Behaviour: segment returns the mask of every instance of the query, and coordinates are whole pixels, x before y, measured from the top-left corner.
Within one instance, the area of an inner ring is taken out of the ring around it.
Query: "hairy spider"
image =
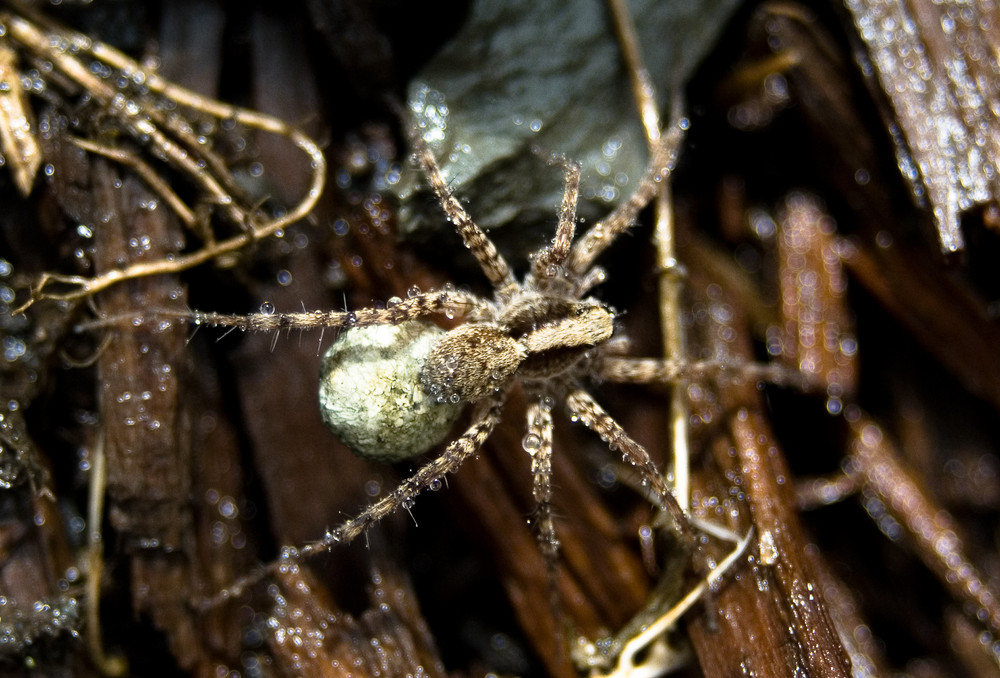
[[[776,488],[789,477],[776,466],[766,466],[761,460],[776,455],[760,425],[731,425],[733,433],[728,444],[716,446],[721,455],[738,452],[741,456],[730,464],[717,461],[719,480],[714,488],[702,477],[697,478],[696,499],[692,502],[684,491],[680,474],[675,474],[672,497],[641,447],[632,442],[610,418],[599,410],[590,394],[597,394],[591,384],[600,381],[668,381],[680,375],[671,390],[670,405],[673,410],[680,403],[687,408],[688,380],[697,379],[723,367],[719,365],[684,365],[681,361],[686,354],[682,344],[676,349],[669,345],[670,330],[664,329],[665,356],[677,359],[672,361],[658,357],[648,360],[626,357],[618,322],[613,311],[598,301],[603,274],[595,265],[599,255],[591,250],[611,245],[629,227],[632,217],[663,186],[656,175],[664,176],[673,162],[677,139],[659,142],[662,123],[654,122],[649,128],[654,160],[628,210],[620,209],[605,220],[603,237],[587,236],[575,239],[573,216],[578,169],[568,161],[557,160],[557,171],[566,175],[565,201],[553,244],[535,253],[523,278],[519,268],[516,278],[495,251],[490,251],[490,239],[482,233],[443,187],[439,171],[417,138],[415,143],[426,173],[462,237],[492,284],[492,291],[477,296],[446,287],[426,294],[414,293],[409,300],[389,299],[387,309],[364,308],[351,313],[275,315],[273,311],[243,320],[241,324],[208,314],[194,314],[198,320],[251,328],[332,326],[348,329],[334,346],[346,357],[356,359],[370,372],[374,367],[367,354],[359,360],[358,354],[376,344],[374,330],[402,333],[403,351],[393,351],[395,361],[403,354],[408,373],[397,370],[390,374],[389,382],[411,396],[424,402],[436,414],[446,413],[441,418],[444,431],[404,449],[399,440],[388,442],[376,436],[372,448],[349,441],[350,446],[370,457],[394,458],[419,454],[436,445],[453,425],[455,413],[467,408],[471,421],[463,436],[457,430],[451,445],[442,445],[436,453],[441,455],[384,500],[368,508],[358,517],[333,529],[323,541],[300,550],[286,550],[284,560],[241,580],[216,599],[231,596],[282,565],[295,565],[303,556],[341,541],[349,541],[383,516],[398,507],[408,508],[414,497],[426,487],[434,489],[441,474],[454,470],[467,456],[476,454],[502,414],[500,410],[505,399],[514,407],[522,392],[528,396],[527,422],[516,420],[510,428],[518,429],[518,442],[508,445],[518,460],[528,461],[515,449],[522,445],[531,457],[534,494],[539,507],[532,520],[541,548],[532,557],[544,552],[551,572],[557,551],[565,553],[567,562],[573,567],[570,530],[553,520],[550,504],[553,498],[563,499],[552,484],[564,476],[556,469],[554,479],[551,464],[561,459],[552,455],[561,445],[552,441],[555,416],[563,409],[604,436],[613,449],[618,448],[638,471],[627,475],[642,479],[646,485],[643,495],[675,517],[678,531],[692,531],[678,507],[704,516],[706,503],[697,498],[716,488],[718,497],[727,492],[742,495],[731,504],[738,507],[739,514],[727,512],[724,516],[747,529],[753,519],[753,531],[744,531],[740,545],[714,570],[716,574],[741,558],[746,547],[755,576],[742,578],[759,589],[777,591],[775,598],[788,606],[778,606],[774,617],[780,621],[793,618],[790,614],[780,617],[785,610],[800,615],[803,600],[814,600],[811,587],[807,595],[801,597],[802,587],[779,589],[787,581],[810,586],[816,580],[802,575],[800,540],[785,537],[791,509],[789,505],[784,513],[770,512],[771,506],[780,501]],[[652,592],[641,591],[648,614],[621,627],[611,651],[603,651],[611,645],[604,639],[583,649],[590,655],[582,657],[582,666],[593,669],[591,675],[611,669],[619,676],[632,675],[638,661],[646,674],[665,665],[655,658],[653,640],[674,624],[686,608],[687,601],[693,601],[714,582],[708,578],[679,600],[677,587],[658,587]],[[894,503],[914,507],[911,488],[885,472],[886,462],[873,459],[882,436],[872,425],[856,426],[859,433],[858,449],[852,453],[850,464],[869,469],[869,482],[887,505]],[[955,573],[971,571],[955,556],[954,537],[958,530],[936,518],[937,532],[924,532],[920,535],[929,552],[937,552],[948,563],[947,578],[960,588],[972,593],[988,591],[979,580],[962,579]],[[739,618],[739,625],[749,630],[748,638],[757,636],[759,626],[737,612],[745,603],[732,603],[729,594],[740,587],[734,586],[724,591],[718,602],[725,618]],[[673,252],[667,249],[667,254],[657,253],[657,267],[661,284],[669,277],[679,289],[680,281],[669,274]],[[661,318],[678,320],[676,295],[672,302],[661,286],[659,309]],[[460,326],[450,332],[438,328],[423,316],[435,315],[460,316]],[[100,595],[99,566],[90,566],[87,600],[96,601]],[[832,332],[815,331],[824,326],[799,314],[794,318],[808,324],[804,335],[831,337]],[[923,501],[924,507],[907,523],[917,526],[931,524],[920,516],[936,514],[929,502]],[[758,642],[762,648],[791,647],[795,640],[790,622],[788,641],[778,637],[772,640],[786,643]],[[576,568],[587,581],[598,581],[595,568]],[[799,274],[793,284],[803,299],[806,274]],[[734,642],[732,654],[746,667],[754,663],[743,662],[744,650]],[[98,525],[101,519],[99,502],[88,519],[88,524]],[[698,629],[711,615],[693,620],[692,636],[697,639]],[[672,441],[687,441],[685,433],[672,427]],[[468,465],[467,471],[477,471],[488,466],[485,460]],[[102,420],[113,422],[115,411],[102,408]],[[222,574],[226,579],[211,585],[210,592],[231,581],[231,575]],[[364,399],[366,392],[354,385],[351,397]],[[683,411],[679,417],[671,416],[671,421],[689,421],[694,418]],[[722,645],[717,634],[709,634],[707,645]],[[666,126],[669,135],[680,136],[678,125]],[[645,552],[647,564],[658,565],[652,552]],[[814,603],[806,612],[823,612],[820,603]],[[373,426],[376,434],[391,428],[380,423]],[[523,523],[512,517],[508,525],[523,529]],[[799,627],[809,630],[810,619],[803,616]],[[732,420],[748,421],[742,409]],[[600,662],[593,656],[602,651],[609,660]],[[605,630],[591,626],[587,633],[603,634]],[[829,647],[821,638],[810,647]],[[556,527],[566,544],[561,547],[556,538]],[[753,532],[760,536],[757,545],[750,543]],[[238,488],[242,479],[234,478],[231,487]],[[424,419],[417,419],[417,426],[428,428]],[[338,395],[332,402],[340,406],[344,400]],[[952,549],[947,553],[940,552],[942,543]],[[519,528],[517,537],[522,540],[527,533]],[[693,256],[684,255],[685,262],[695,263]],[[332,349],[324,358],[324,364],[331,361]],[[823,341],[813,347],[817,351],[824,350]],[[765,476],[772,481],[769,487],[760,478]],[[283,543],[303,543],[297,537]],[[280,588],[287,586],[284,579],[277,579]],[[613,617],[604,615],[598,618],[601,623]],[[506,431],[497,430],[493,435],[500,438]],[[604,587],[617,595],[620,588]],[[339,461],[330,459],[331,466],[340,467]],[[88,605],[96,616],[98,605]],[[710,654],[701,658],[708,667]],[[473,486],[476,492],[485,486],[464,483]],[[638,68],[629,68],[634,75],[642,71]],[[547,639],[543,634],[534,634],[533,638]],[[360,343],[350,344],[352,338],[360,338]],[[811,308],[801,301],[806,314]],[[101,474],[95,470],[92,475],[96,480]],[[725,412],[726,405],[720,405],[718,411]],[[88,620],[88,628],[97,627]],[[694,289],[701,289],[695,279]],[[546,237],[553,234],[546,228]],[[660,582],[669,580],[665,574]],[[515,506],[516,516],[521,507]]]
[[[551,465],[554,404],[564,403],[568,416],[595,432],[636,469],[659,509],[669,512],[682,539],[693,544],[693,532],[688,518],[643,446],[630,437],[585,388],[589,379],[633,383],[668,382],[683,378],[706,378],[731,369],[718,361],[685,364],[680,361],[623,357],[615,335],[615,313],[589,293],[606,275],[593,261],[631,226],[638,213],[648,204],[674,166],[685,123],[677,115],[654,149],[646,172],[631,196],[579,238],[574,238],[580,167],[559,157],[552,161],[564,168],[565,186],[556,233],[550,245],[531,255],[530,271],[518,282],[504,257],[449,190],[436,161],[415,127],[409,130],[419,164],[448,217],[494,289],[492,299],[447,287],[390,301],[385,308],[365,308],[352,311],[268,312],[241,316],[196,312],[183,316],[194,323],[260,331],[329,327],[358,328],[384,325],[399,326],[433,314],[464,318],[464,323],[447,332],[430,347],[419,370],[415,399],[428,398],[441,405],[472,404],[471,424],[436,457],[422,466],[390,493],[331,530],[319,541],[300,548],[285,548],[281,560],[244,577],[203,604],[208,607],[238,594],[286,564],[350,541],[391,512],[411,506],[420,492],[434,485],[477,453],[501,418],[505,396],[519,382],[528,399],[524,448],[531,456],[536,537],[551,569],[559,549],[551,509]],[[778,365],[740,365],[740,375],[772,381],[788,381],[796,378]],[[421,449],[400,456],[388,449],[367,456],[395,459],[425,451]]]

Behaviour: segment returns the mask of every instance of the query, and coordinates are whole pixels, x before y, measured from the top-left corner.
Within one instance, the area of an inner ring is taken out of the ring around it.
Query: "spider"
[[[595,264],[599,255],[585,246],[588,237],[602,249],[612,244],[657,191],[676,154],[676,139],[660,145],[629,211],[620,208],[605,220],[603,237],[592,236],[593,230],[577,240],[573,214],[579,169],[566,160],[554,160],[566,175],[565,201],[553,243],[533,256],[529,273],[522,279],[514,277],[489,240],[446,190],[435,163],[416,138],[415,145],[426,175],[494,290],[484,297],[447,288],[388,302],[389,309],[362,309],[352,313],[276,314],[272,312],[234,322],[209,314],[193,314],[196,320],[256,329],[281,327],[396,328],[413,325],[429,315],[461,316],[464,324],[434,342],[411,385],[431,401],[443,400],[438,408],[470,406],[472,423],[441,455],[391,495],[330,532],[322,542],[297,550],[288,548],[282,561],[241,580],[219,597],[230,597],[277,568],[340,542],[351,541],[388,512],[408,507],[424,488],[433,488],[441,476],[476,454],[502,415],[505,397],[513,387],[524,391],[530,400],[523,446],[533,459],[532,474],[538,508],[533,518],[541,548],[551,566],[559,548],[550,508],[553,408],[565,403],[568,413],[607,438],[610,445],[622,451],[646,482],[654,503],[674,517],[678,531],[692,531],[679,507],[687,504],[680,492],[675,500],[645,454],[600,407],[588,391],[590,380],[641,382],[696,379],[727,368],[723,365],[690,365],[658,359],[644,361],[624,356],[614,312],[594,297],[604,273]],[[644,636],[637,634],[621,654],[629,661],[645,654]],[[674,612],[650,627],[648,634],[659,634],[679,616]],[[666,136],[680,136],[676,122]],[[764,551],[766,532],[761,534],[761,555]]]
[[[348,328],[347,337],[358,328],[406,325],[433,314],[464,318],[464,323],[443,334],[426,352],[415,383],[408,385],[416,400],[428,399],[439,406],[471,404],[471,424],[435,458],[426,463],[394,490],[328,532],[321,540],[299,548],[285,547],[279,560],[239,579],[233,585],[200,603],[207,609],[237,595],[286,565],[353,540],[379,520],[400,508],[409,509],[422,491],[439,485],[442,479],[476,454],[501,419],[506,395],[518,383],[527,395],[526,432],[521,444],[531,457],[535,534],[552,576],[559,547],[552,511],[553,408],[561,401],[570,419],[592,430],[637,471],[654,504],[669,515],[681,539],[694,548],[694,527],[645,449],[629,435],[586,389],[590,379],[614,382],[646,383],[710,377],[738,370],[740,376],[783,383],[797,378],[778,365],[731,365],[708,361],[691,363],[669,360],[628,358],[621,355],[623,343],[617,339],[614,311],[590,294],[607,275],[594,261],[630,227],[639,212],[649,203],[674,167],[686,122],[677,114],[655,147],[645,173],[632,195],[603,219],[576,238],[576,209],[581,167],[559,156],[550,161],[563,168],[565,186],[555,235],[550,244],[530,256],[530,270],[520,282],[494,244],[450,192],[435,159],[414,125],[408,131],[419,165],[446,214],[494,290],[491,299],[447,286],[439,290],[413,294],[407,299],[391,298],[385,308],[279,313],[267,304],[262,313],[240,316],[195,311],[182,317],[192,323],[259,331],[329,327]],[[397,459],[424,453],[423,447],[401,454],[386,449],[367,456]]]
[[[734,369],[731,365],[623,357],[624,344],[616,330],[615,312],[591,294],[607,275],[595,261],[625,232],[663,186],[676,161],[686,123],[678,112],[651,149],[651,159],[633,194],[606,217],[577,238],[576,213],[581,169],[576,163],[554,156],[550,162],[563,170],[565,188],[552,243],[531,255],[528,273],[520,280],[489,238],[451,193],[434,157],[415,126],[404,123],[420,165],[443,210],[492,287],[492,295],[480,296],[448,287],[389,301],[386,308],[366,308],[350,311],[275,313],[273,307],[245,317],[196,312],[179,314],[186,321],[260,331],[325,327],[346,328],[345,338],[363,328],[412,326],[433,314],[462,317],[465,322],[436,340],[424,357],[409,391],[440,409],[471,406],[470,423],[443,451],[390,493],[364,509],[359,515],[329,530],[322,540],[299,548],[284,548],[281,559],[247,575],[209,599],[197,601],[202,610],[239,595],[250,586],[309,556],[351,541],[391,512],[411,507],[419,493],[436,485],[478,451],[501,419],[506,396],[517,385],[528,399],[523,447],[531,457],[532,493],[536,506],[531,519],[553,590],[559,547],[552,506],[553,409],[563,404],[570,419],[584,423],[635,468],[653,504],[669,516],[671,524],[690,551],[698,549],[691,520],[645,449],[624,430],[587,390],[588,380],[662,383],[704,378]],[[740,366],[738,373],[776,381],[789,378],[782,370],[763,366]],[[715,572],[725,571],[746,546],[750,535]],[[713,580],[708,578],[686,598],[688,606]],[[406,457],[421,454],[437,442],[432,441],[406,453]],[[677,605],[665,619],[670,625],[686,607]],[[383,451],[375,456],[399,458],[399,451]],[[695,555],[694,569],[701,569],[706,560]],[[649,642],[638,637],[633,654]]]

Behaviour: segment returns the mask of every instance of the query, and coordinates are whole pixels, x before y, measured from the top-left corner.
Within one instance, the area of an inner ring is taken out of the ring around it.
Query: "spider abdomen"
[[[418,373],[441,336],[447,336],[440,328],[421,319],[396,325],[376,325],[346,330],[323,356],[319,393],[320,410],[324,421],[340,440],[359,456],[367,459],[395,462],[424,453],[444,438],[462,410],[460,405],[448,403],[440,406],[419,384]]]

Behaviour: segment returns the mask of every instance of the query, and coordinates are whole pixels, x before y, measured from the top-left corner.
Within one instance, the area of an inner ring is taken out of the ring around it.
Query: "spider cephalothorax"
[[[613,332],[613,313],[593,299],[578,300],[547,295],[540,292],[526,293],[521,292],[511,301],[496,306],[490,305],[493,315],[489,320],[466,324],[448,333],[437,343],[428,356],[420,376],[422,386],[427,393],[442,401],[471,402],[506,388],[516,376],[528,384],[544,383],[572,372],[589,350],[610,338]]]

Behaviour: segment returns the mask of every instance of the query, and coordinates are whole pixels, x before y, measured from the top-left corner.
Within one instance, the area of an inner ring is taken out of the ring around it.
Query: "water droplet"
[[[386,304],[388,308],[391,308],[398,305],[398,304],[402,303],[402,298],[394,296],[387,300]]]
[[[409,298],[415,297],[421,294],[421,290],[419,286],[413,285],[407,290],[407,294]]]
[[[774,534],[769,530],[764,530],[761,534],[759,541],[759,546],[761,563],[765,565],[774,565],[778,560],[779,555]]]
[[[832,415],[836,415],[840,413],[843,408],[843,404],[842,400],[838,397],[831,397],[827,399],[826,407],[827,411]]]
[[[532,433],[527,433],[522,440],[522,446],[524,450],[530,454],[534,454],[540,449],[542,442],[541,438],[539,435]]]
[[[272,302],[266,301],[260,305],[259,312],[264,315],[271,315],[275,312],[275,308]]]

